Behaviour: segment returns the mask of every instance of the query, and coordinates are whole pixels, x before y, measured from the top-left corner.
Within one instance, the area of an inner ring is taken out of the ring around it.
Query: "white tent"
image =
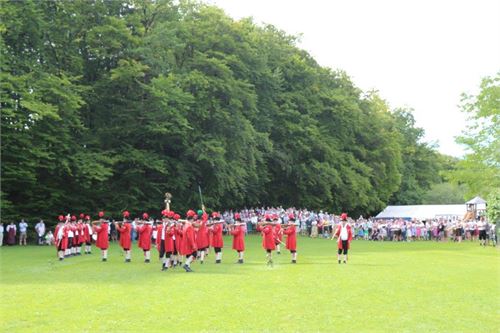
[[[374,218],[379,219],[397,219],[395,218],[412,219],[414,218],[419,219],[446,218],[463,217],[467,211],[465,204],[454,204],[452,205],[415,205],[393,206],[388,206]]]

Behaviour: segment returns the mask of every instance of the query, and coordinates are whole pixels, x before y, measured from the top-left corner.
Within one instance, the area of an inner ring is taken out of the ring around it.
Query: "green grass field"
[[[244,265],[237,265],[235,252],[230,249],[230,239],[226,238],[222,265],[215,265],[212,252],[204,265],[193,264],[194,273],[189,274],[180,269],[161,272],[154,249],[152,264],[144,264],[141,252],[135,247],[131,264],[125,264],[120,250],[115,243],[110,249],[108,263],[100,262],[98,251],[93,247],[93,255],[68,258],[63,262],[57,262],[54,247],[0,247],[1,287],[0,332],[284,332],[500,332],[500,250],[492,248],[480,248],[477,243],[456,244],[427,242],[407,243],[379,243],[354,241],[349,265],[337,265],[335,255],[335,243],[324,239],[298,238],[299,264],[292,265],[287,251],[276,257],[274,267],[267,267],[259,236],[246,237],[247,248]]]

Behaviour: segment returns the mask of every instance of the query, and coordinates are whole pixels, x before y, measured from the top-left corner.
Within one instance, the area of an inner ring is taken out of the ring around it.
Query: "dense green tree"
[[[456,168],[447,174],[451,181],[461,184],[466,184],[468,188],[467,194],[470,198],[479,195],[486,197],[491,193],[500,188],[500,72],[493,77],[487,77],[482,80],[480,87],[480,91],[477,96],[471,95],[463,95],[462,104],[462,111],[466,113],[468,117],[468,125],[462,136],[458,137],[457,142],[465,146],[466,150],[466,154],[464,158],[458,162]]]
[[[323,68],[307,53],[296,46],[296,39],[273,27],[256,25],[249,19],[234,21],[217,8],[194,2],[138,0],[122,1],[41,1],[3,1],[1,8],[1,65],[2,217],[51,217],[64,212],[96,211],[103,208],[115,216],[125,208],[137,215],[142,210],[157,214],[163,204],[163,192],[174,193],[173,208],[180,211],[199,205],[198,186],[202,188],[207,206],[217,209],[259,205],[290,205],[338,212],[342,210],[357,215],[377,212],[387,203],[418,203],[434,182],[439,182],[440,159],[433,147],[421,142],[423,131],[416,126],[409,110],[390,111],[386,103],[374,92],[364,93],[354,85],[346,73]]]

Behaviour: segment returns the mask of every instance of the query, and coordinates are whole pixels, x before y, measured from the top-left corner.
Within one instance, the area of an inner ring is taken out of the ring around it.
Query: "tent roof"
[[[408,218],[427,219],[439,217],[460,216],[460,217],[464,216],[467,210],[465,204],[454,205],[416,205],[394,206],[388,206],[381,212],[375,217],[381,219],[404,218]]]
[[[485,200],[478,196],[476,196],[476,197],[468,201],[467,204],[486,204],[487,202]]]

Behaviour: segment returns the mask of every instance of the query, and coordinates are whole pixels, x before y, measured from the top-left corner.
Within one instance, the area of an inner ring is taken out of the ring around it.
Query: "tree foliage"
[[[493,77],[487,77],[482,80],[480,87],[480,91],[477,96],[464,94],[462,101],[462,111],[466,113],[468,117],[468,124],[467,128],[461,136],[457,138],[457,142],[465,146],[468,152],[462,160],[458,162],[456,169],[449,172],[448,176],[453,182],[468,185],[468,190],[467,195],[470,197],[480,195],[486,198],[489,194],[500,188],[500,72]]]
[[[152,1],[87,1],[83,0],[41,2],[28,0],[4,2],[1,7],[1,64],[2,212],[5,217],[24,216],[52,217],[62,212],[104,209],[115,214],[122,210],[158,212],[165,190],[174,193],[173,209],[180,210],[199,205],[198,186],[202,187],[207,205],[214,208],[260,205],[289,205],[361,214],[377,212],[387,203],[416,203],[436,179],[439,167],[434,148],[421,142],[422,130],[417,128],[409,110],[392,111],[376,92],[364,93],[355,86],[346,73],[321,67],[308,53],[296,47],[296,39],[271,26],[258,26],[249,19],[234,21],[218,8],[192,2]]]

